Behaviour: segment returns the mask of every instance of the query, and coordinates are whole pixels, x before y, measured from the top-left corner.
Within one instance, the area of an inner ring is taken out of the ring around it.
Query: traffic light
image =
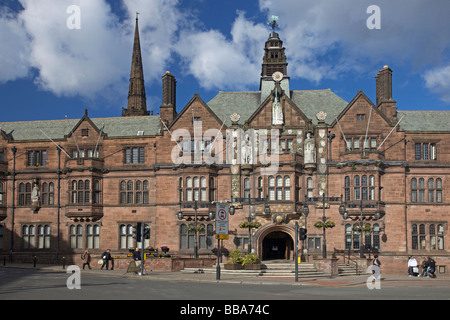
[[[300,240],[306,240],[307,236],[307,229],[305,228],[300,228],[300,235],[299,233]]]
[[[149,226],[145,224],[144,226],[143,237],[145,239],[150,239],[150,228]]]
[[[142,237],[141,230],[142,223],[138,222],[133,228],[133,238],[136,239],[137,242],[141,242]]]

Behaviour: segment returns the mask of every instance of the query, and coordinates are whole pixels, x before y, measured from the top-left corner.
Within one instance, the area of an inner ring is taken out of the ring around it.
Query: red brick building
[[[283,44],[277,33],[272,32],[265,44],[259,92],[220,92],[208,103],[196,94],[179,113],[176,104],[176,79],[169,71],[163,77],[162,103],[159,115],[148,115],[137,22],[130,81],[128,108],[122,110],[122,118],[90,118],[86,110],[82,119],[0,123],[0,251],[3,256],[18,260],[29,260],[34,254],[47,261],[63,257],[74,262],[87,247],[96,255],[109,247],[115,255],[127,253],[129,247],[136,246],[132,227],[141,220],[150,227],[150,239],[145,240],[145,246],[167,246],[179,256],[193,256],[195,240],[191,226],[196,223],[205,227],[197,232],[198,254],[209,255],[217,245],[214,235],[214,220],[208,219],[215,202],[231,201],[237,212],[230,218],[229,239],[223,241],[223,247],[229,250],[236,248],[246,251],[251,239],[251,248],[263,259],[293,259],[296,222],[308,230],[307,239],[299,243],[308,258],[323,256],[323,229],[315,227],[324,215],[336,226],[326,229],[326,246],[328,257],[337,251],[353,250],[355,255],[363,244],[366,249],[379,254],[385,272],[404,272],[408,255],[435,257],[438,265],[446,267],[450,263],[448,230],[449,224],[450,112],[418,111],[397,111],[392,92],[392,70],[386,66],[376,75],[376,99],[375,104],[361,91],[348,103],[329,90],[293,90],[290,86]],[[250,231],[238,226],[248,220],[249,212],[253,214],[252,222],[259,222],[260,226]],[[358,228],[361,224],[365,227],[363,238]],[[305,204],[309,210],[308,216],[302,214]],[[345,213],[338,212],[341,205],[345,206]],[[180,211],[184,214],[181,220],[176,217]],[[325,210],[322,202],[325,195]]]

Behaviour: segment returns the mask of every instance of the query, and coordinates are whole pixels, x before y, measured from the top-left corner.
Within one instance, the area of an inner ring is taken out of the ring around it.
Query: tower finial
[[[272,15],[271,17],[272,21],[270,21],[269,20],[268,25],[272,27],[273,32],[275,32],[275,28],[279,26],[278,25],[277,22],[279,18],[277,17],[279,16]]]
[[[136,12],[136,20],[138,20],[138,17],[140,13],[138,12]]]

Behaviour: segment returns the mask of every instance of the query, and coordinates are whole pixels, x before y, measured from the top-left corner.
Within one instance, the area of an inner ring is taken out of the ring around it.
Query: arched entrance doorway
[[[293,251],[293,241],[291,237],[288,233],[281,231],[272,231],[265,236],[262,242],[262,259],[264,260],[287,259],[291,259],[291,254]]]

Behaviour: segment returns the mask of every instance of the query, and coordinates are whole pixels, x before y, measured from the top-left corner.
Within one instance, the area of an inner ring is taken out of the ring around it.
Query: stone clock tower
[[[275,73],[280,73],[284,76],[280,80],[280,86],[289,97],[289,79],[287,76],[287,65],[288,65],[285,53],[285,48],[283,47],[283,43],[275,29],[277,26],[277,17],[273,16],[273,20],[270,24],[273,30],[270,34],[268,39],[265,43],[264,53],[260,83],[261,97],[262,102],[270,93],[274,88],[274,81],[272,77]]]

